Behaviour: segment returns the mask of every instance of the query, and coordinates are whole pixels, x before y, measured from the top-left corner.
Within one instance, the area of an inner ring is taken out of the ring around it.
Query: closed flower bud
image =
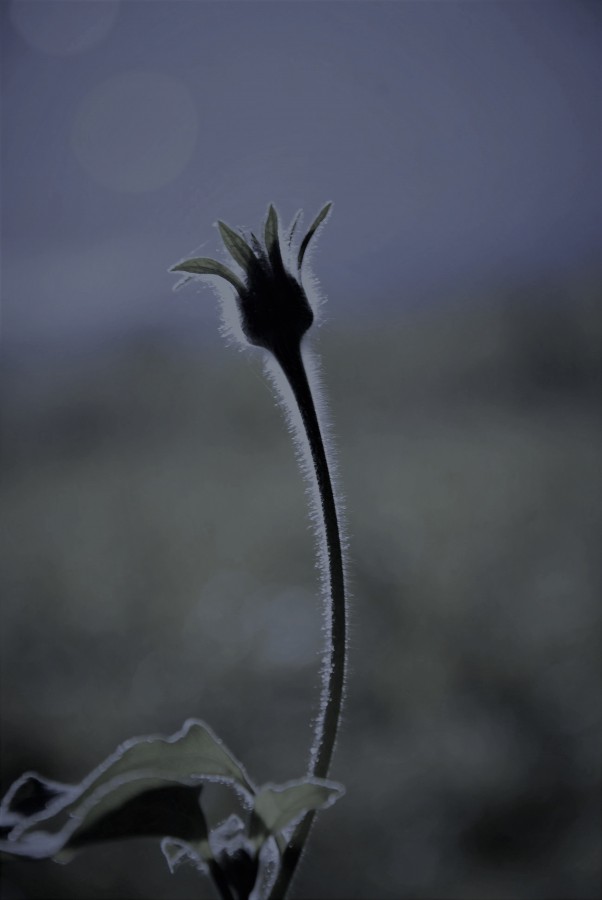
[[[194,258],[182,261],[169,270],[175,272],[185,272],[191,275],[217,275],[228,281],[235,289],[242,333],[250,344],[266,349],[278,355],[298,345],[314,320],[314,314],[300,279],[301,268],[309,242],[330,211],[331,203],[327,203],[317,216],[302,241],[297,254],[295,275],[285,266],[279,235],[278,217],[274,207],[270,205],[264,231],[263,244],[252,233],[249,242],[223,222],[217,223],[225,246],[242,271],[242,278],[222,263],[208,258]],[[287,243],[288,256],[298,218],[297,216],[289,232]]]

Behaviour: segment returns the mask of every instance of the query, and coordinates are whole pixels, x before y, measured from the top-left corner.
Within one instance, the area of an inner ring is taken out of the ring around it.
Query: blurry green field
[[[600,306],[592,291],[582,290],[569,305],[517,299],[405,314],[381,329],[323,330],[319,345],[346,503],[352,592],[349,697],[333,775],[348,786],[347,796],[318,820],[296,896],[325,898],[454,898],[484,900],[597,896],[600,874],[600,635],[601,437],[599,403]],[[175,731],[189,715],[206,719],[260,781],[298,777],[305,765],[318,693],[320,610],[304,489],[285,428],[265,383],[259,361],[223,348],[218,336],[197,352],[147,336],[79,365],[5,374],[3,411],[1,736],[3,787],[28,767],[60,780],[78,780],[129,735]],[[171,877],[156,845],[139,842],[90,850],[70,864],[6,862],[2,898],[210,898],[212,888],[188,870]]]

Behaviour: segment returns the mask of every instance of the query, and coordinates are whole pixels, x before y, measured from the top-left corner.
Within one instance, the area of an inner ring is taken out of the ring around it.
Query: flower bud
[[[285,267],[282,256],[277,215],[274,206],[270,205],[264,231],[264,244],[251,234],[250,242],[223,222],[218,222],[221,237],[228,251],[242,270],[242,279],[223,264],[209,258],[192,258],[179,263],[169,271],[188,273],[192,275],[217,275],[228,281],[235,289],[242,333],[250,344],[278,353],[299,345],[303,336],[313,323],[314,314],[300,279],[301,267],[309,242],[330,211],[330,202],[321,211],[302,240],[296,259],[297,277]],[[297,216],[289,233],[287,242],[289,250],[298,218]]]

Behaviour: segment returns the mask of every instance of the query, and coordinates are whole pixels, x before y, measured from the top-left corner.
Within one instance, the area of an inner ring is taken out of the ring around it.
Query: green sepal
[[[274,207],[271,203],[270,205],[265,227],[265,241],[266,247],[272,268],[275,274],[280,274],[283,270],[283,264],[279,242],[278,225],[278,217]]]
[[[298,268],[301,269],[304,256],[310,241],[319,227],[329,214],[333,202],[328,202],[323,208],[313,222],[305,236],[301,244],[298,255]]]
[[[257,261],[255,256],[249,245],[241,236],[222,221],[218,221],[218,227],[223,241],[226,248],[236,262],[240,265],[243,270],[248,271],[255,265]]]
[[[288,244],[290,248],[294,235],[297,228],[302,217],[302,211],[300,208],[295,215],[288,230]]]
[[[278,219],[276,211],[273,205],[270,204],[265,227],[265,244],[268,254],[270,255],[274,246],[278,244]]]
[[[245,290],[244,285],[240,279],[225,265],[213,259],[201,257],[202,258],[192,258],[181,262],[170,268],[169,272],[184,272],[194,275],[215,275],[223,278],[233,285],[239,294]]]

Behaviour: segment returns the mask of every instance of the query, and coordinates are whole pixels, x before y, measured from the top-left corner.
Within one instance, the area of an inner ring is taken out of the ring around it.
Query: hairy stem
[[[300,345],[275,348],[274,355],[288,381],[299,409],[309,445],[318,488],[326,540],[329,605],[327,620],[327,637],[330,655],[324,660],[324,674],[319,717],[316,721],[309,769],[314,777],[327,778],[338,731],[344,692],[346,668],[346,604],[342,547],[332,481],[325,449],[314,401],[301,354]],[[270,900],[283,900],[303,851],[315,814],[311,811],[299,823],[282,857],[279,873],[270,895]]]

